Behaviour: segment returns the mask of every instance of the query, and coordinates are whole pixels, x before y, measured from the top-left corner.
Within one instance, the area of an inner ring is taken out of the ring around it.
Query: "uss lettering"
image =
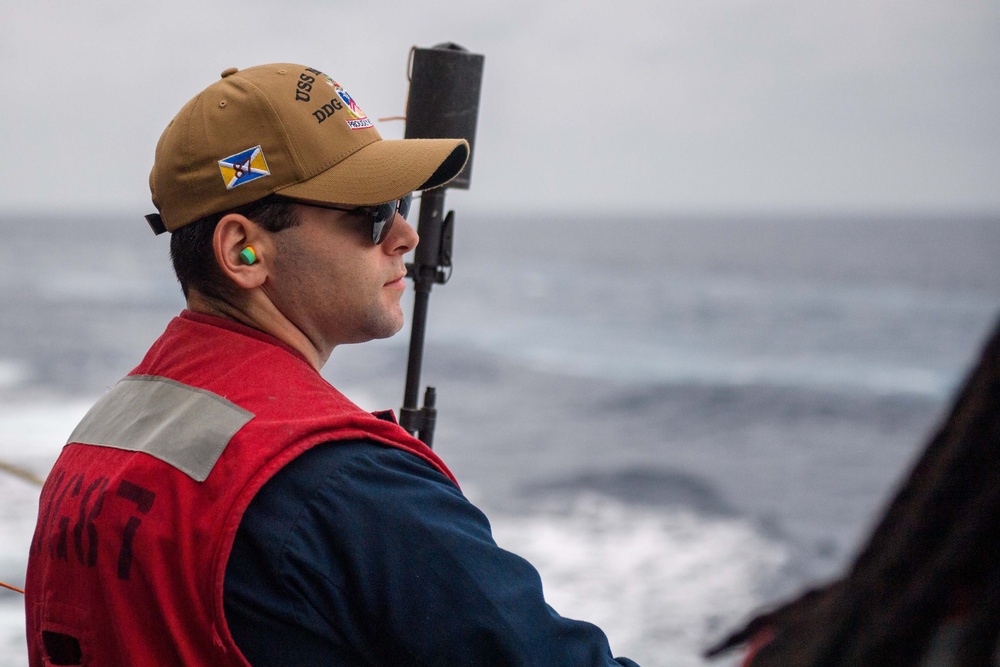
[[[296,101],[310,102],[311,98],[311,93],[317,76],[323,76],[323,72],[310,68],[306,68],[306,71],[299,75],[299,79],[296,83]]]

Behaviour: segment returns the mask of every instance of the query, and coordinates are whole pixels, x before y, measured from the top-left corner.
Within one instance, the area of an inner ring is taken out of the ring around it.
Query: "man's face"
[[[302,223],[276,234],[274,268],[263,288],[276,307],[308,338],[325,359],[336,345],[389,337],[399,331],[404,324],[400,300],[405,288],[405,269],[403,255],[416,247],[418,238],[413,228],[398,215],[388,235],[380,245],[373,245],[370,219],[357,214],[303,205],[299,207]]]

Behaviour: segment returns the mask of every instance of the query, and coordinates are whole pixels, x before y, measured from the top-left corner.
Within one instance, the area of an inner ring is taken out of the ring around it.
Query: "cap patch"
[[[362,129],[374,127],[371,121],[367,117],[347,91],[342,88],[341,86],[331,79],[333,85],[336,93],[345,104],[348,111],[353,118],[346,120],[348,126],[352,129]]]
[[[262,177],[270,176],[270,172],[262,150],[259,145],[218,161],[227,190],[231,189]]]

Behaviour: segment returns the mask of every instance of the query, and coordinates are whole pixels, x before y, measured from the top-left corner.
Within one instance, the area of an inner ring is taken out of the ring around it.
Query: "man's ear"
[[[213,248],[216,260],[222,272],[237,284],[240,288],[249,290],[262,286],[267,277],[273,248],[269,234],[261,227],[243,215],[231,213],[224,216],[217,224],[213,236]],[[248,264],[240,253],[248,247],[252,247],[256,258],[253,263]]]

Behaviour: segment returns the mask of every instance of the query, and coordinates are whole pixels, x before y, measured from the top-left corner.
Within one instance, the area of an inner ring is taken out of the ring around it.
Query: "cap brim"
[[[276,194],[308,202],[354,206],[372,205],[394,200],[414,191],[443,186],[459,174],[469,157],[469,144],[463,139],[402,139],[398,140],[379,140],[368,144],[330,168],[303,182],[280,189]]]

